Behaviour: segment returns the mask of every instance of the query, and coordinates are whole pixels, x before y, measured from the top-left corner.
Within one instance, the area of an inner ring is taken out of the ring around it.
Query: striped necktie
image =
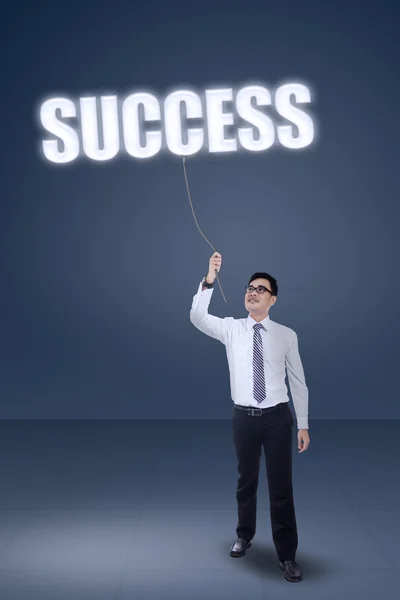
[[[260,323],[256,323],[253,327],[254,331],[253,342],[253,394],[258,403],[260,403],[266,398],[264,369],[263,352],[263,345],[260,330],[264,326]]]

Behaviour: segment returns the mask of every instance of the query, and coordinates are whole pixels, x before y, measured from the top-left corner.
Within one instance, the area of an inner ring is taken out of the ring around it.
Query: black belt
[[[278,403],[278,404],[270,407],[262,408],[255,407],[249,406],[244,406],[236,404],[235,403],[234,408],[247,411],[247,414],[251,416],[260,416],[265,413],[273,411],[277,411],[282,404],[283,406],[283,403]]]

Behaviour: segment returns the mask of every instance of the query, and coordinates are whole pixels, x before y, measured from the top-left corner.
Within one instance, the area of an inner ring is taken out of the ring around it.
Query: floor
[[[257,532],[252,547],[243,558],[231,558],[228,551],[236,536],[236,466],[230,421],[0,421],[0,599],[5,600],[199,600],[284,599],[328,600],[381,597],[390,600],[400,597],[400,484],[399,467],[400,421],[310,421],[310,448],[298,455],[294,439],[294,492],[300,546],[296,558],[304,573],[304,580],[296,584],[286,581],[279,567],[270,532],[268,493],[264,465],[259,487]]]

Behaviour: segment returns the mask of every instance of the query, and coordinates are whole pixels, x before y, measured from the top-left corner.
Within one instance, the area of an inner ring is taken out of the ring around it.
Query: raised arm
[[[204,284],[213,285],[216,277],[216,273],[220,270],[222,259],[221,255],[216,251],[211,257],[209,261],[209,267],[207,276],[202,279],[197,292],[193,299],[192,306],[190,312],[190,320],[195,327],[205,334],[216,339],[225,344],[227,340],[227,334],[233,317],[220,318],[209,314],[208,309],[213,291],[213,287],[208,287]]]

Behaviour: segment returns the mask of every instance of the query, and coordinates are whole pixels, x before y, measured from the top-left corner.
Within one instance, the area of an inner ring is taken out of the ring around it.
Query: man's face
[[[270,282],[266,279],[260,278],[252,281],[249,285],[253,287],[249,291],[245,293],[245,306],[251,316],[258,316],[267,315],[270,308],[276,301],[276,296],[272,296]],[[266,288],[266,291],[257,291],[259,286]]]

